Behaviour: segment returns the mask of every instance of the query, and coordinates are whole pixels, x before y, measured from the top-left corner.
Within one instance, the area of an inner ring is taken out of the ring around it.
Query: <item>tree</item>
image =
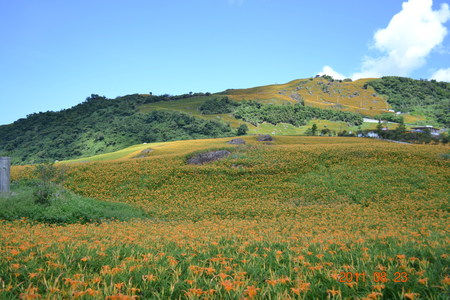
[[[403,121],[403,118],[402,120],[399,124],[395,130],[395,137],[398,139],[402,138],[402,137],[406,131],[406,127]]]
[[[331,136],[331,130],[327,128],[325,128],[321,130],[321,135],[323,136],[327,135]]]
[[[242,126],[241,124],[237,130],[237,135],[239,136],[246,135],[248,131],[248,126],[246,124],[242,124]]]
[[[376,132],[379,136],[381,135],[383,131],[383,127],[380,119],[376,127]]]
[[[311,128],[311,132],[313,136],[315,136],[317,132],[318,128],[316,124],[314,123]]]

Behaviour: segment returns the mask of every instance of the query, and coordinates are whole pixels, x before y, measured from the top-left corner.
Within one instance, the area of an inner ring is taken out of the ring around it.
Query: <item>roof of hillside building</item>
[[[438,128],[434,127],[430,125],[426,125],[424,126],[413,127],[410,129],[417,130],[427,130],[425,129],[434,130],[441,130]]]

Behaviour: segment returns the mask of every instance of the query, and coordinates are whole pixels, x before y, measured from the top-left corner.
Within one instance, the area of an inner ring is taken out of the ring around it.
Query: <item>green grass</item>
[[[0,197],[0,219],[12,221],[24,218],[33,221],[56,224],[82,223],[101,222],[107,220],[129,220],[135,218],[144,218],[145,214],[139,209],[124,203],[106,202],[94,199],[79,196],[56,185],[53,185],[49,188],[52,194],[48,204],[42,204],[36,203],[36,199],[37,181],[33,180],[21,181],[12,183],[11,194],[9,197]]]
[[[231,126],[235,128],[239,127],[242,124],[246,124],[250,127],[252,125],[243,121],[235,119],[231,114],[217,114],[205,115],[200,112],[198,108],[206,101],[212,99],[217,98],[217,96],[209,96],[195,97],[173,101],[164,101],[141,105],[138,110],[143,113],[147,113],[153,111],[159,111],[163,110],[168,111],[175,111],[188,114],[205,120],[210,120],[221,121],[227,123]]]
[[[201,114],[198,107],[206,101],[210,99],[216,98],[218,96],[202,96],[200,97],[194,97],[172,101],[164,101],[147,104],[142,105],[139,107],[139,111],[145,113],[156,110],[168,110],[181,112],[190,114],[196,116],[200,116]]]
[[[133,154],[146,149],[160,145],[164,144],[164,142],[157,142],[159,143],[142,144],[134,145],[118,151],[97,155],[90,157],[71,160],[63,161],[66,163],[83,163],[88,162],[105,161],[121,159],[126,157],[133,156]]]
[[[249,126],[249,133],[252,134],[260,134],[283,135],[300,135],[304,133],[306,129],[306,126],[305,128],[301,127],[295,127],[294,125],[285,123],[280,123],[276,125],[275,125],[268,123],[263,123],[258,126]]]
[[[195,97],[173,101],[165,101],[147,104],[140,106],[139,111],[144,113],[161,110],[174,111],[185,113],[207,120],[214,120],[226,123],[235,128],[239,127],[242,124],[246,124],[249,129],[248,134],[262,134],[285,135],[304,135],[307,129],[311,127],[315,123],[318,127],[318,132],[323,129],[327,128],[337,133],[344,130],[356,132],[358,129],[367,130],[375,130],[377,123],[364,123],[360,126],[350,126],[344,122],[321,120],[310,120],[306,126],[296,127],[290,124],[286,124],[282,123],[275,125],[267,123],[263,123],[256,126],[244,121],[234,118],[232,114],[224,114],[204,115],[199,111],[198,107],[206,101],[218,97],[215,95],[209,96]],[[279,86],[277,84],[272,86],[264,87],[247,90],[233,90],[232,94],[240,91],[244,91],[248,92],[249,98],[261,103],[268,104],[276,104],[289,103],[289,101],[277,99],[277,98],[264,99],[262,90]],[[388,124],[389,129],[393,129],[398,125],[394,124]],[[104,160],[99,156],[99,160]],[[239,101],[239,99],[232,98]]]

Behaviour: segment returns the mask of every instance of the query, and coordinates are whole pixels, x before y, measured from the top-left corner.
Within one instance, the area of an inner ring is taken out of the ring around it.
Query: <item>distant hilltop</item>
[[[417,126],[430,125],[440,128],[450,128],[450,83],[395,77],[384,77],[379,79],[339,80],[326,75],[312,78],[294,80],[284,84],[277,84],[245,89],[229,89],[219,93],[192,93],[176,96],[167,95],[135,94],[110,99],[94,94],[78,105],[58,112],[44,112],[32,114],[11,124],[0,126],[0,156],[11,156],[13,164],[34,163],[81,158],[119,150],[137,144],[181,140],[224,137],[249,134],[302,135],[315,124],[315,131],[325,132],[329,135],[336,135],[340,132],[353,132],[363,129],[375,129],[376,123],[364,122],[363,118],[381,120]]]

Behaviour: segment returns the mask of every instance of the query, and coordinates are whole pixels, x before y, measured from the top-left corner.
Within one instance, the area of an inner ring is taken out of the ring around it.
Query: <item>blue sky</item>
[[[217,92],[230,88],[243,88],[285,82],[324,73],[338,77],[377,77],[385,75],[396,75],[450,81],[450,39],[447,34],[450,24],[449,0],[339,0],[306,1],[301,0],[65,0],[0,0],[0,124],[7,124],[34,112],[68,108],[81,102],[92,93],[112,98],[132,93],[175,94],[194,92]]]

